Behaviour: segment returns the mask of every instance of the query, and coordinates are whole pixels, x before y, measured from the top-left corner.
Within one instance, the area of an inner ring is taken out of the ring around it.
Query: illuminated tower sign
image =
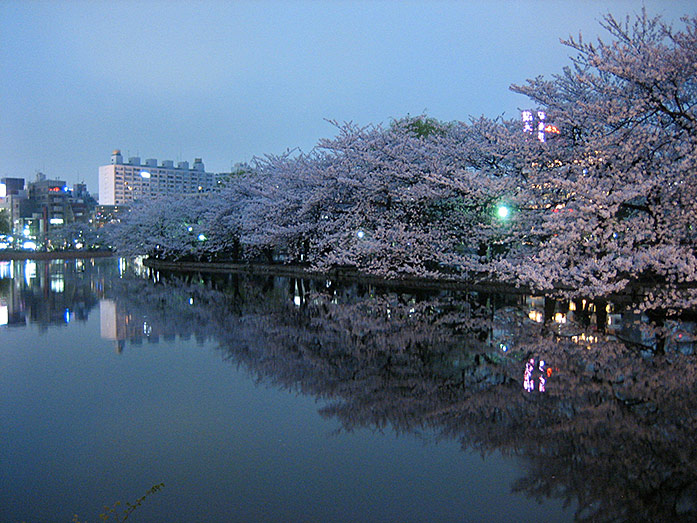
[[[532,135],[536,128],[537,138],[540,142],[546,142],[546,133],[560,134],[559,130],[556,126],[547,124],[546,121],[546,112],[539,110],[535,112],[531,110],[522,110],[523,132]]]
[[[524,133],[533,133],[533,112],[529,110],[522,111],[523,129]]]
[[[538,121],[538,129],[537,136],[539,141],[544,142],[545,140],[545,123],[546,115],[544,111],[537,111]]]

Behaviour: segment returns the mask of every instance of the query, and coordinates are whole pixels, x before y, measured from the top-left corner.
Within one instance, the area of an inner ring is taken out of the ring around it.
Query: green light
[[[504,219],[508,218],[510,214],[510,210],[507,206],[503,205],[499,205],[497,209],[497,214],[499,218]]]

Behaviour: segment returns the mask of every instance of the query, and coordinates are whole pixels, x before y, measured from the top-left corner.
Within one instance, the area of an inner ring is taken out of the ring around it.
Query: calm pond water
[[[164,488],[148,496],[128,521],[453,521],[694,520],[697,516],[697,407],[693,291],[655,293],[640,300],[561,301],[512,293],[505,295],[471,291],[397,291],[369,285],[234,274],[168,274],[151,271],[134,261],[116,259],[0,262],[0,522],[97,520],[105,505],[133,503],[152,486],[164,482]]]

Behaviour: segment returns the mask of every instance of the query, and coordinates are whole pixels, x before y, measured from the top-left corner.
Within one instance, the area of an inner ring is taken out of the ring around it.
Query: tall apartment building
[[[191,169],[187,161],[179,162],[175,168],[173,161],[163,160],[159,166],[156,159],[147,159],[143,165],[139,157],[131,157],[124,163],[120,150],[114,150],[111,157],[111,164],[99,167],[99,205],[123,205],[139,199],[148,199],[166,195],[180,195],[193,194],[213,190],[216,185],[215,174],[206,172],[201,158],[196,158]]]

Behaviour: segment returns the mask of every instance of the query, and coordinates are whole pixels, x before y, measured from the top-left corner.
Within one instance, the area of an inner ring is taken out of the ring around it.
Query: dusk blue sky
[[[536,76],[558,73],[573,53],[558,40],[582,32],[586,39],[604,34],[597,21],[609,10],[619,16],[639,12],[642,6],[676,24],[683,14],[697,15],[697,2],[689,1],[443,1],[218,1],[0,1],[0,175],[33,179],[37,170],[70,183],[83,180],[96,193],[98,166],[109,163],[111,151],[119,147],[125,156],[191,161],[201,156],[208,172],[228,171],[234,163],[295,148],[309,151],[320,138],[334,135],[335,130],[325,119],[370,124],[421,113],[443,120],[464,120],[478,115],[517,117],[518,109],[529,105],[526,99],[507,90],[509,85]]]

